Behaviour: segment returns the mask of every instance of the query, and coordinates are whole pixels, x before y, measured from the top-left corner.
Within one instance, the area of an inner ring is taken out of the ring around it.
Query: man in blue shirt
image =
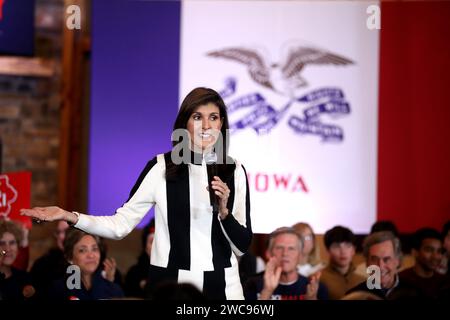
[[[313,275],[309,279],[300,275],[297,271],[297,265],[301,255],[303,246],[302,240],[298,233],[292,228],[285,227],[276,230],[270,235],[268,248],[266,252],[268,260],[264,274],[260,274],[248,280],[245,285],[244,290],[244,295],[247,300],[324,300],[328,298],[327,288],[319,282],[320,277],[320,273]]]

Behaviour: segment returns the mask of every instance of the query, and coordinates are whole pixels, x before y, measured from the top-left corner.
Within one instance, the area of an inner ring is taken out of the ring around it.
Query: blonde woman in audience
[[[325,264],[319,261],[319,250],[316,244],[316,238],[312,228],[309,224],[301,222],[294,224],[293,227],[300,236],[304,244],[303,250],[299,260],[298,268],[298,272],[303,276],[308,277],[314,274],[324,268]]]

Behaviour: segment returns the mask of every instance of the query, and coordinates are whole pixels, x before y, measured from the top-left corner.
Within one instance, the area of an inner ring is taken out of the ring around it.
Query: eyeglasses
[[[302,236],[302,239],[305,241],[312,241],[313,240],[313,236],[311,235],[305,235],[307,236]]]

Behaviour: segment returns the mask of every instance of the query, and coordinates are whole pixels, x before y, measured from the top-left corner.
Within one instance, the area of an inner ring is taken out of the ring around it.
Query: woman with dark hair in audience
[[[64,243],[64,254],[69,263],[75,267],[68,269],[70,271],[65,278],[56,281],[51,288],[49,297],[53,300],[93,300],[119,298],[124,296],[121,288],[116,284],[104,278],[101,274],[101,269],[99,268],[101,255],[100,250],[99,238],[76,229],[71,229],[67,234]]]

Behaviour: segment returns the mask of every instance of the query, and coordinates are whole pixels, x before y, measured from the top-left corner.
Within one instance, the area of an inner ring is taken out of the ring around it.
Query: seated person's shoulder
[[[12,268],[11,270],[15,281],[24,284],[30,284],[31,282],[31,276],[29,272],[20,269],[14,268]]]
[[[346,294],[347,295],[354,292],[361,291],[369,291],[366,280],[364,280],[352,288],[347,291]]]
[[[356,290],[352,292],[347,294],[343,297],[342,296],[341,300],[383,300],[383,299],[375,294],[371,293],[371,292],[359,290]]]
[[[121,286],[114,282],[112,282],[102,277],[101,278],[100,282],[101,280],[102,285],[107,291],[111,298],[120,298],[124,296],[123,290],[122,290]]]

